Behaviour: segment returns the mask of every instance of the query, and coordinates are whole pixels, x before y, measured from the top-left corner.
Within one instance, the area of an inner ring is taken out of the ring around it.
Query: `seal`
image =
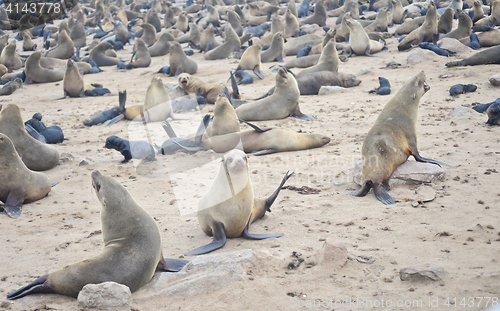
[[[298,77],[311,73],[315,72],[324,71],[337,72],[339,67],[339,59],[336,47],[336,43],[333,37],[325,46],[322,50],[318,61],[316,64],[299,72]]]
[[[63,83],[64,97],[68,96],[73,97],[83,97],[85,90],[84,81],[75,63],[72,59],[68,59],[66,69],[64,74]]]
[[[384,44],[378,41],[371,40],[366,32],[358,21],[351,19],[347,19],[346,22],[347,26],[350,28],[349,41],[351,52],[359,56],[363,55],[372,56],[372,54],[376,53],[380,51],[384,48]]]
[[[236,69],[236,71],[241,70],[253,70],[256,75],[261,79],[265,78],[264,77],[261,72],[262,71],[261,64],[261,54],[263,45],[260,43],[256,43],[246,49],[243,53]]]
[[[155,43],[157,39],[156,36],[156,30],[154,26],[148,23],[144,23],[139,26],[143,29],[143,33],[141,37],[140,37],[144,42],[148,46]]]
[[[276,85],[274,93],[268,97],[251,103],[245,104],[235,109],[239,119],[250,121],[258,121],[282,119],[291,116],[306,120],[310,120],[314,118],[304,114],[300,111],[299,104],[300,91],[293,75],[287,71],[287,69],[280,67],[276,76]]]
[[[386,32],[388,27],[390,23],[388,16],[388,9],[389,8],[385,7],[379,10],[376,16],[376,18],[372,23],[367,26],[363,27],[367,33],[370,32]]]
[[[183,73],[194,74],[197,72],[198,66],[196,62],[188,57],[184,52],[180,44],[174,41],[175,42],[169,42],[170,46],[170,55],[169,59],[170,65],[170,76],[177,76]]]
[[[224,86],[218,84],[208,83],[198,78],[185,73],[179,75],[178,81],[180,87],[188,93],[194,94],[197,96],[204,96],[209,104],[214,104],[218,97],[218,93],[224,89]]]
[[[498,103],[494,103],[490,105],[486,111],[487,116],[488,114],[488,119],[487,124],[492,125],[500,125],[500,121],[499,123],[500,117],[500,104]]]
[[[474,24],[475,23],[479,20],[485,16],[484,11],[482,7],[482,3],[477,0],[475,0],[473,3],[473,12],[474,12],[472,20]]]
[[[446,67],[466,66],[470,66],[490,64],[500,64],[500,45],[496,45],[498,46],[491,47],[476,53],[469,57],[460,61],[454,61],[446,63]]]
[[[77,48],[81,48],[86,46],[86,36],[85,29],[83,25],[80,21],[76,20],[72,28],[70,33],[70,37],[73,42],[74,46]]]
[[[102,175],[99,171],[93,171],[91,175],[93,187],[102,206],[101,215],[101,224],[104,247],[99,255],[68,265],[47,275],[42,276],[26,286],[7,295],[7,299],[11,300],[37,293],[54,293],[73,297],[77,297],[81,289],[87,284],[94,284],[111,281],[128,286],[132,292],[150,282],[156,270],[178,272],[188,261],[163,258],[161,246],[161,238],[159,230],[154,219],[134,200],[125,187],[111,177]]]
[[[62,130],[59,126],[55,125],[47,127],[45,125],[42,121],[42,113],[35,113],[30,120],[25,122],[25,129],[29,125],[41,135],[45,138],[46,143],[51,144],[56,144],[64,142],[64,134]]]
[[[25,65],[26,83],[46,83],[55,82],[63,80],[64,76],[64,72],[60,70],[51,70],[41,67],[40,62],[41,56],[41,51],[35,51],[30,55],[26,61]]]
[[[220,45],[222,44],[215,40],[214,27],[212,24],[209,24],[207,28],[201,32],[200,37],[200,50],[203,52],[207,52],[212,49],[214,49]]]
[[[48,51],[45,55],[45,57],[50,57],[62,59],[66,59],[70,58],[74,55],[75,49],[74,43],[73,42],[66,31],[66,30],[63,29],[59,34],[58,39],[58,43],[55,47],[54,49]]]
[[[158,38],[156,42],[152,46],[148,47],[148,51],[151,57],[163,56],[169,53],[170,48],[169,41],[173,41],[175,40],[173,36],[169,33],[162,33]]]
[[[0,64],[2,64],[6,66],[10,73],[14,70],[20,69],[22,66],[22,61],[16,51],[16,41],[13,41],[5,47],[1,52],[0,57]]]
[[[227,58],[233,52],[241,47],[241,43],[238,36],[232,27],[230,23],[226,23],[224,43],[221,45],[205,53],[204,58],[207,60],[214,60]]]
[[[362,175],[363,186],[361,190],[351,193],[357,196],[365,196],[372,187],[376,197],[385,204],[393,204],[397,202],[388,194],[383,185],[397,167],[404,162],[405,162],[411,154],[417,161],[431,163],[439,165],[444,164],[435,160],[420,157],[417,147],[417,138],[416,127],[418,112],[418,107],[420,99],[430,88],[425,82],[425,75],[423,71],[409,79],[405,83],[392,99],[387,103],[364,140],[362,148],[362,158],[363,162]]]
[[[500,0],[496,0],[491,2],[491,6],[490,15],[482,18],[474,24],[478,26],[491,24],[496,25],[500,24]]]
[[[213,120],[206,130],[206,137],[210,137],[227,134],[229,133],[240,132],[240,127],[238,119],[235,110],[231,104],[230,100],[230,96],[228,92],[224,92],[220,91],[218,97],[215,103]]]
[[[37,45],[32,41],[31,34],[29,31],[24,31],[22,32],[23,44],[23,51],[31,51],[36,50]]]
[[[0,90],[0,96],[10,95],[18,89],[22,87],[23,81],[21,78],[15,78],[14,80],[10,81],[3,86]]]
[[[402,24],[403,20],[403,16],[404,10],[402,5],[401,0],[391,0],[392,6],[392,20],[394,24]]]
[[[432,1],[431,1],[424,20],[423,24],[418,28],[409,33],[405,38],[401,40],[398,46],[398,50],[401,51],[406,50],[422,42],[431,42],[436,43],[438,35],[438,28],[437,13],[436,4]]]
[[[315,5],[314,8],[314,12],[312,16],[302,19],[299,23],[302,27],[302,25],[311,24],[316,24],[321,27],[325,26],[327,15],[326,9],[323,3],[323,0],[318,0]]]
[[[146,122],[152,122],[163,121],[169,117],[174,118],[170,97],[160,77],[154,76],[146,92],[145,103],[144,101],[143,110],[144,118]]]
[[[151,161],[155,160],[155,151],[153,147],[148,142],[144,141],[129,141],[116,136],[111,136],[106,139],[104,148],[117,150],[124,156],[124,160],[120,164],[128,163],[132,159],[143,159],[147,161]]]
[[[129,34],[128,30],[120,20],[114,20],[112,23],[114,27],[114,33],[116,37],[116,40],[114,41],[119,41],[123,43],[123,45],[124,45],[129,42]]]
[[[21,214],[22,204],[32,202],[40,199],[46,196],[51,191],[51,185],[47,176],[42,173],[32,171],[28,169],[19,156],[11,140],[5,135],[0,133],[0,173],[1,178],[0,187],[0,201],[5,202],[4,209],[9,217],[17,218]]]
[[[299,23],[296,16],[294,15],[290,9],[287,9],[286,13],[285,14],[285,36],[286,38],[291,37],[295,37],[298,33],[300,31],[299,27]],[[288,2],[292,4],[292,1]]]
[[[265,63],[268,62],[275,62],[273,61],[283,62],[284,54],[284,40],[283,33],[281,32],[277,32],[273,35],[272,42],[270,48],[262,52],[261,51],[260,59],[261,57],[261,62]]]
[[[127,68],[144,68],[149,66],[151,62],[151,57],[148,51],[148,49],[144,41],[140,38],[136,38],[135,40],[134,47],[134,52],[132,58],[135,59],[127,64]]]
[[[0,111],[0,132],[8,136],[13,143],[17,152],[26,166],[31,170],[38,171],[43,171],[48,170],[56,166],[59,160],[59,152],[53,146],[47,145],[31,137],[26,131],[21,115],[20,108],[14,104],[9,104]]]
[[[491,30],[478,33],[479,34],[473,33],[472,32],[469,38],[463,38],[459,40],[459,41],[465,45],[471,46],[470,45],[472,41],[473,45],[476,40],[477,40],[476,45],[479,44],[479,47],[490,47],[495,46],[500,44],[500,29],[493,28]]]
[[[117,58],[108,56],[105,54],[107,50],[113,49],[113,45],[111,43],[107,42],[101,42],[91,50],[89,57],[89,59],[94,61],[99,67],[104,66],[115,66],[121,61]]]
[[[245,238],[257,240],[269,238],[276,238],[283,235],[269,234],[255,234],[249,233],[249,225],[258,219],[264,216],[274,202],[284,184],[293,174],[286,174],[277,190],[268,199],[263,199],[255,198],[252,184],[250,178],[248,159],[245,153],[239,150],[232,150],[223,156],[219,171],[209,191],[202,196],[199,203],[197,215],[200,226],[202,230],[206,235],[214,237],[212,242],[208,244],[195,249],[185,255],[191,256],[208,253],[224,246],[226,242],[226,238],[235,238],[241,236]]]
[[[465,37],[469,37],[472,31],[472,27],[473,23],[472,20],[467,13],[460,9],[457,9],[458,21],[458,27],[450,32],[442,36],[441,38],[452,38],[457,39],[457,40]]]
[[[420,16],[412,19],[408,18],[399,26],[398,26],[394,32],[394,34],[399,36],[402,35],[411,33],[414,30],[421,26],[425,20],[425,16]]]
[[[446,8],[446,9],[443,14],[439,17],[438,24],[438,33],[444,33],[444,34],[448,33],[452,30],[454,11],[452,8]]]

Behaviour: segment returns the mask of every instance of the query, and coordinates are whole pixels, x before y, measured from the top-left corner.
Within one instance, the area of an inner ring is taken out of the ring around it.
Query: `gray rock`
[[[187,112],[193,110],[199,110],[198,106],[198,102],[196,97],[191,98],[187,97],[183,98],[177,98],[176,100],[172,100],[171,104],[174,113],[185,112]]]
[[[321,86],[319,91],[318,94],[319,95],[327,95],[340,92],[353,92],[353,91],[347,88],[342,87],[338,86]]]
[[[453,54],[460,53],[469,52],[473,50],[469,47],[461,43],[461,42],[454,38],[442,38],[437,42],[437,46],[448,51]]]
[[[193,297],[205,293],[209,293],[216,289],[227,285],[233,282],[244,281],[243,277],[247,268],[253,266],[256,259],[254,252],[250,249],[245,249],[229,252],[203,255],[193,258],[180,272],[174,273],[160,273],[156,274],[152,281],[137,291],[134,295],[134,301],[144,301],[152,297],[159,296],[165,297],[174,296],[178,296]]]
[[[464,75],[465,77],[469,77],[474,76],[477,74],[474,70],[471,70],[467,71]]]
[[[98,284],[88,284],[83,287],[77,298],[79,307],[88,308],[94,308],[102,310],[109,310],[115,307],[128,307],[130,302],[131,294],[129,287],[113,282],[105,282]]]
[[[179,97],[186,96],[189,94],[186,91],[179,87],[178,83],[174,83],[170,82],[169,83],[165,83],[165,87],[167,88],[167,91],[171,99],[175,99]]]
[[[448,115],[454,119],[455,120],[467,119],[472,117],[474,115],[478,113],[476,112],[471,108],[460,106],[451,111]]]
[[[494,86],[500,86],[500,74],[496,74],[489,77],[489,82]]]
[[[401,269],[399,273],[400,275],[400,279],[403,281],[421,282],[424,281],[442,281],[447,274],[447,272],[441,267],[437,265],[430,263],[418,265],[408,267]]]
[[[408,55],[407,60],[407,64],[410,65],[414,65],[419,64],[419,63],[428,61],[434,58],[437,55],[433,52],[428,50],[420,49],[415,49]]]
[[[300,30],[304,31],[309,34],[311,34],[313,33],[321,27],[316,24],[308,24],[306,25],[302,25],[300,28]]]
[[[342,241],[338,241],[335,237],[328,237],[325,241],[321,249],[317,251],[314,258],[314,262],[319,265],[332,264],[339,268],[343,267],[346,263],[348,258],[347,250],[345,245]]]

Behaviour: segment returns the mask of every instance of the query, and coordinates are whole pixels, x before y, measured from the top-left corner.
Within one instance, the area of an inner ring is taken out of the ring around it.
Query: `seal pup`
[[[7,299],[11,300],[37,293],[54,293],[73,297],[77,297],[81,289],[87,284],[96,284],[111,281],[128,286],[132,293],[149,282],[150,282],[156,270],[175,272],[179,271],[188,261],[163,258],[161,246],[161,236],[155,220],[134,200],[125,187],[111,177],[102,175],[99,171],[95,170],[91,175],[93,187],[102,206],[101,215],[101,224],[104,247],[99,255],[77,262],[37,279],[28,285],[7,295]]]
[[[35,113],[30,120],[25,122],[25,129],[29,125],[37,132],[44,137],[47,144],[56,144],[64,142],[64,134],[62,130],[59,126],[55,125],[47,127],[45,125],[42,121],[42,113]],[[30,134],[31,136],[31,132],[27,132]]]
[[[23,51],[31,51],[36,50],[37,45],[32,41],[31,34],[29,31],[24,31],[23,33],[22,31],[23,47]]]
[[[126,65],[127,69],[134,68],[144,68],[149,66],[151,62],[151,57],[148,51],[148,49],[144,41],[140,38],[136,38],[135,41],[134,46],[133,61],[130,62]]]
[[[363,55],[372,56],[372,54],[376,53],[380,51],[384,48],[384,44],[378,41],[372,40],[370,38],[359,22],[355,20],[351,19],[347,19],[346,22],[347,26],[350,28],[349,39],[349,43],[351,52],[359,56]]]
[[[398,46],[398,50],[401,51],[406,50],[422,42],[431,42],[436,43],[438,36],[438,25],[437,17],[436,4],[432,1],[431,1],[424,20],[423,24],[418,28],[409,33],[405,38],[401,40]]]
[[[225,29],[225,36],[224,43],[221,45],[205,53],[204,57],[206,60],[210,60],[223,59],[229,57],[230,54],[241,47],[241,43],[238,36],[232,27],[228,22]]]
[[[171,41],[175,40],[173,36],[169,33],[162,33],[158,38],[156,42],[152,46],[148,47],[148,51],[151,57],[163,56],[168,54],[170,49],[170,44],[167,42]]]
[[[51,70],[41,67],[40,62],[41,56],[41,51],[35,51],[30,55],[26,61],[25,65],[26,83],[46,83],[55,82],[63,80],[64,76],[64,71],[60,70]]]
[[[10,81],[3,86],[0,90],[0,96],[10,95],[16,91],[18,89],[22,87],[23,81],[21,78],[15,78],[14,80]]]
[[[117,150],[124,156],[124,160],[119,163],[124,164],[128,163],[132,159],[139,159],[149,161],[155,160],[155,149],[148,142],[144,141],[129,141],[116,136],[111,136],[106,139],[104,148]]]
[[[1,178],[0,187],[0,201],[5,202],[4,209],[9,217],[17,218],[21,214],[22,204],[32,202],[40,199],[46,196],[51,191],[51,185],[48,178],[45,174],[29,170],[22,161],[14,147],[12,141],[4,134],[0,133],[0,174]]]
[[[488,119],[487,124],[492,125],[500,125],[500,121],[499,123],[500,117],[500,104],[498,103],[494,103],[490,105],[486,111],[487,116],[488,114]]]
[[[239,119],[250,121],[258,121],[282,119],[291,116],[305,120],[312,120],[313,118],[300,112],[299,103],[300,91],[293,75],[287,71],[287,69],[280,67],[276,76],[276,86],[273,95],[260,100],[239,106],[236,110]]]
[[[236,69],[236,71],[241,70],[251,70],[261,79],[265,78],[261,72],[262,71],[261,64],[261,54],[263,45],[260,43],[256,43],[246,49],[243,53]]]
[[[299,72],[298,77],[305,75],[309,73],[321,71],[326,71],[337,72],[339,67],[339,59],[337,51],[336,46],[335,38],[332,38],[325,46],[322,50],[318,62],[314,65]]]
[[[458,21],[458,27],[450,32],[442,36],[441,38],[452,38],[457,39],[457,40],[465,37],[469,37],[472,31],[472,27],[473,23],[471,19],[467,13],[460,9],[457,9]]]
[[[214,237],[212,242],[208,244],[195,249],[186,254],[190,256],[204,254],[220,248],[224,246],[226,242],[226,238],[233,238],[242,236],[246,238],[255,240],[279,237],[283,235],[269,234],[253,234],[249,233],[249,225],[259,218],[263,217],[266,211],[270,211],[270,207],[274,202],[284,184],[294,173],[286,174],[277,190],[267,199],[259,199],[254,197],[253,187],[251,182],[247,155],[243,152],[239,150],[232,150],[223,156],[219,172],[208,192],[203,195],[199,202],[197,215],[200,226],[202,230],[206,235]]]
[[[89,57],[89,59],[94,61],[99,67],[104,66],[115,66],[121,61],[117,58],[108,56],[105,54],[107,50],[113,49],[113,45],[111,43],[107,42],[101,42],[91,50]]]
[[[59,34],[58,39],[58,43],[54,48],[54,49],[48,51],[45,55],[45,57],[49,57],[62,59],[66,59],[70,58],[74,55],[75,49],[74,43],[73,42],[66,31],[66,30],[63,29]]]
[[[388,194],[383,185],[398,166],[407,160],[411,154],[418,161],[442,165],[443,163],[434,160],[421,157],[417,148],[417,134],[416,127],[418,112],[418,107],[420,99],[430,88],[425,81],[425,75],[423,71],[409,79],[405,83],[392,99],[387,103],[364,140],[362,148],[362,157],[363,163],[362,174],[363,188],[357,192],[351,192],[357,196],[365,196],[372,187],[375,195],[383,204],[393,204],[397,202]]]
[[[170,67],[170,76],[177,76],[183,73],[194,74],[197,72],[198,66],[196,62],[188,57],[184,52],[181,47],[180,43],[173,41],[175,42],[169,42],[170,46],[170,55],[169,59]]]
[[[266,50],[261,52],[260,59],[261,57],[261,62],[265,63],[268,62],[275,62],[273,61],[283,62],[284,54],[284,40],[283,33],[281,32],[276,32],[273,36],[271,46]]]
[[[26,131],[22,118],[20,108],[14,104],[9,104],[0,111],[0,133],[2,133],[9,137],[15,147],[17,152],[26,166],[31,170],[38,171],[43,171],[48,170],[56,166],[59,160],[59,153],[56,148],[45,144],[31,137]]]
[[[0,56],[0,64],[2,64],[6,66],[10,73],[11,71],[21,69],[23,64],[23,63],[16,51],[16,41],[13,41],[2,49]]]
[[[484,50],[476,53],[469,57],[460,61],[454,61],[446,63],[446,67],[466,66],[470,66],[490,64],[500,64],[500,45],[496,45],[498,46],[491,47]]]

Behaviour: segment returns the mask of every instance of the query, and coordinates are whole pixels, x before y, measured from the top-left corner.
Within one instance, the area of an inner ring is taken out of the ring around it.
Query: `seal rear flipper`
[[[123,113],[125,111],[125,107],[127,95],[126,94],[126,90],[122,91],[124,92],[119,91],[119,108],[121,113]]]
[[[264,200],[255,198],[254,201],[254,206],[252,212],[252,216],[250,220],[250,223],[252,223],[256,220],[264,216],[266,211],[271,212],[270,208],[276,199],[280,191],[286,182],[294,173],[294,172],[290,173],[289,175],[289,171],[287,171],[280,184],[273,194],[266,199]]]
[[[238,99],[241,97],[239,91],[237,82],[232,71],[230,71],[230,77],[232,89],[232,94],[233,98]],[[231,95],[230,97],[228,90],[227,92],[227,88],[225,88],[224,91],[229,100],[231,99]]]
[[[249,225],[252,218],[252,215],[251,215],[247,224],[245,228],[242,233],[242,237],[249,239],[258,240],[270,238],[278,238],[284,235],[282,234],[253,234],[248,232]]]
[[[299,113],[292,113],[291,115],[296,118],[303,120],[315,120],[315,118],[308,115],[304,114],[299,110]]]
[[[109,126],[118,122],[119,121],[124,119],[126,117],[122,114],[121,114],[117,116],[108,121],[109,122],[105,125],[108,126]]]
[[[349,193],[353,195],[356,196],[361,197],[366,195],[372,187],[373,186],[373,182],[370,180],[369,180],[365,182],[362,189],[358,191],[353,191]]]
[[[431,159],[425,158],[420,156],[418,152],[413,153],[412,151],[411,155],[412,154],[416,161],[420,162],[436,164],[436,165],[443,166],[443,165],[446,166],[451,167],[451,165],[446,164],[446,163]]]
[[[210,115],[206,114],[203,118],[197,131],[195,137],[195,142],[196,146],[199,146],[203,137],[203,135],[205,132],[211,120],[211,119]]]
[[[162,125],[163,128],[169,137],[170,138],[178,137],[177,136],[175,132],[168,121],[165,120],[163,124]]]
[[[254,71],[254,72],[257,76],[258,77],[261,79],[264,79],[264,77],[260,71],[258,67],[259,66],[256,66],[253,71]]]
[[[240,119],[238,119],[239,121],[244,123],[248,125],[253,128],[253,129],[259,133],[263,133],[267,131],[271,130],[271,128],[263,128],[256,125],[247,121]]]
[[[204,254],[215,250],[220,248],[224,246],[226,242],[226,237],[224,229],[222,223],[216,222],[215,221],[212,229],[214,238],[212,242],[208,244],[195,249],[184,255],[190,256]]]
[[[44,284],[47,279],[47,275],[40,277],[31,283],[15,291],[11,292],[7,294],[7,300],[12,300],[24,297],[24,296],[37,293],[52,293],[53,291],[49,288],[45,286],[44,285]]]
[[[178,272],[189,262],[188,260],[184,260],[167,258],[162,258],[158,264],[157,269],[157,270],[167,272]]]
[[[16,186],[16,187],[11,188],[4,205],[4,209],[7,215],[13,218],[17,218],[20,216],[22,208],[22,204],[24,201],[23,188],[22,190],[20,186]]]
[[[270,154],[274,153],[273,149],[267,149],[259,151],[252,153],[251,153],[247,155],[253,156],[257,156]]]
[[[396,203],[396,200],[391,197],[385,189],[382,184],[374,184],[373,187],[374,193],[377,198],[383,203],[387,205],[394,204]]]
[[[25,124],[25,128],[27,133],[34,138],[39,141],[45,144],[47,143],[45,137],[43,136],[30,125],[29,124]]]

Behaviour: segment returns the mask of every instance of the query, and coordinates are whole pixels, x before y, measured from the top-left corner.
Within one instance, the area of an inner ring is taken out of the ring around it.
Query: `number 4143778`
[[[499,304],[499,298],[497,297],[463,297],[458,304],[463,307],[490,307],[488,306],[497,307]],[[444,306],[449,307],[456,307],[457,305],[457,298],[449,298],[449,297],[444,301]]]
[[[23,3],[25,4],[15,3],[16,4],[9,3],[5,9],[7,13],[12,14],[10,13],[25,14],[49,13],[61,13],[61,2],[56,3],[52,3],[48,2],[47,3],[41,2],[36,3],[32,2],[33,3]]]

